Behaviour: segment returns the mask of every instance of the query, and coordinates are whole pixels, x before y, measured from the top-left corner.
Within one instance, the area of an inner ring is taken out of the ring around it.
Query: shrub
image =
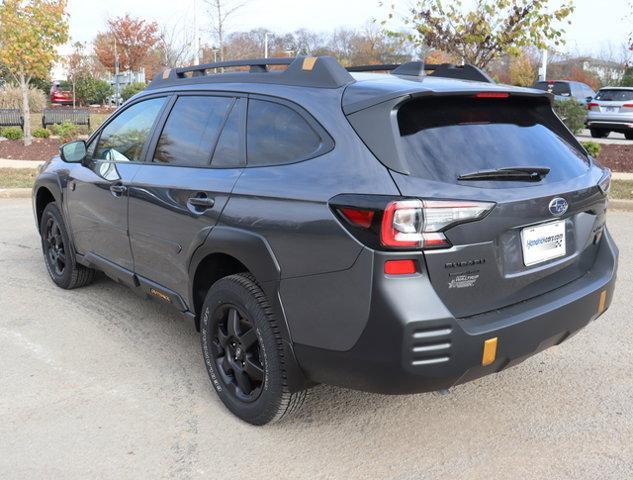
[[[67,121],[60,125],[56,123],[50,127],[51,131],[55,135],[59,136],[64,142],[75,140],[82,132],[79,126],[76,125]]]
[[[121,91],[121,96],[124,102],[133,96],[142,91],[146,88],[146,84],[142,82],[134,82],[125,86]]]
[[[0,108],[15,109],[22,109],[22,93],[20,87],[6,84],[0,88]],[[29,100],[29,106],[31,113],[39,113],[47,106],[47,96],[38,88],[34,87],[30,87],[28,96]]]
[[[587,111],[586,106],[575,100],[571,99],[569,100],[559,100],[554,102],[554,110],[567,127],[575,134],[579,133],[584,127]]]
[[[78,78],[75,85],[75,95],[78,100],[85,104],[103,104],[108,97],[113,94],[113,87],[108,82],[87,76]]]
[[[49,130],[39,127],[41,128],[35,128],[32,132],[32,136],[36,138],[49,138],[50,134]]]
[[[10,140],[19,140],[23,138],[23,133],[21,128],[16,126],[12,126],[10,127],[6,127],[0,130],[0,136],[4,137]]]
[[[588,141],[590,142],[581,142],[583,146],[592,157],[597,158],[599,155],[601,151],[601,145],[595,142],[594,142]]]

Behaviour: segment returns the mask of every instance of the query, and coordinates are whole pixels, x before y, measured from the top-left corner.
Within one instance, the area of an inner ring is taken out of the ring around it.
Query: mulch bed
[[[617,172],[633,172],[633,142],[629,145],[619,145],[601,144],[601,151],[598,160],[601,164]]]
[[[30,160],[48,160],[52,157],[58,154],[60,144],[62,143],[60,139],[38,139],[34,138],[31,146],[25,147],[22,140],[15,141],[11,140],[0,141],[0,158],[5,159]]]

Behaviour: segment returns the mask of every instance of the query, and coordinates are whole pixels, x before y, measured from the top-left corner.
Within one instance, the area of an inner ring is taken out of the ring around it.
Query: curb
[[[11,189],[0,189],[0,198],[5,199],[26,198],[30,198],[32,194],[32,188],[13,188]]]
[[[4,159],[0,158],[0,168],[6,168],[29,169],[36,169],[45,163],[45,161],[27,160]]]

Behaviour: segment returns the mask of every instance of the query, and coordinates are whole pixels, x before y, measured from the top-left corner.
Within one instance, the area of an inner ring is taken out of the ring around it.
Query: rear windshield
[[[546,91],[555,95],[562,96],[571,96],[571,91],[570,84],[566,82],[537,82],[533,87],[537,89]]]
[[[551,170],[542,183],[558,181],[579,176],[588,170],[588,160],[584,153],[573,144],[573,137],[553,113],[547,100],[537,99],[485,99],[436,97],[428,99],[413,100],[403,105],[397,113],[404,156],[407,160],[411,174],[431,180],[453,183],[458,183],[457,176],[477,171],[517,166],[548,166]],[[472,185],[482,182],[468,182]]]
[[[595,98],[596,100],[609,101],[617,101],[615,102],[629,101],[633,100],[633,90],[624,90],[608,89],[604,89],[599,91]]]

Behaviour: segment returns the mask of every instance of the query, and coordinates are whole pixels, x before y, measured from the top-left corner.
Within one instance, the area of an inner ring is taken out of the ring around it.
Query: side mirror
[[[86,142],[82,140],[67,143],[61,146],[60,151],[60,156],[63,161],[70,163],[83,163],[87,155],[87,149]]]

